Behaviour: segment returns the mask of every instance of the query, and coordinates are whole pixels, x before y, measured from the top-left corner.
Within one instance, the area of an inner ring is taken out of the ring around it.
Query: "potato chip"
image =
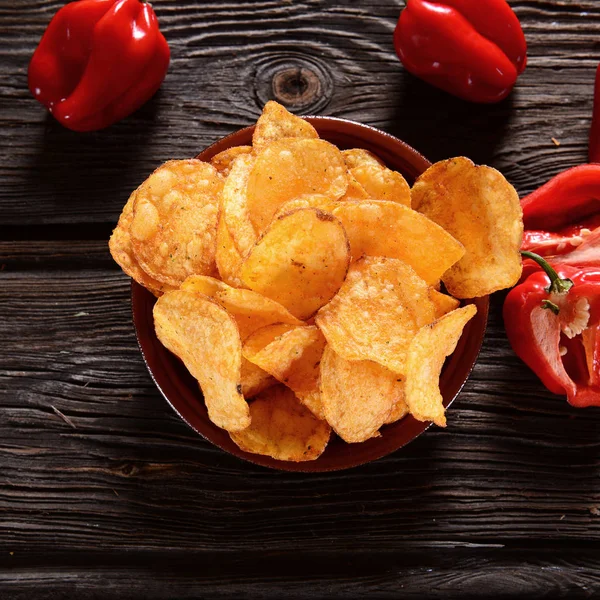
[[[253,151],[251,146],[238,146],[234,147],[228,148],[217,154],[210,159],[210,164],[215,167],[220,174],[225,177],[228,175],[231,170],[234,160],[239,156],[245,154],[249,154]]]
[[[274,217],[274,220],[287,213],[300,208],[317,208],[326,212],[330,212],[337,203],[326,196],[319,194],[306,194],[291,200],[282,205],[278,210]]]
[[[433,302],[435,309],[435,318],[437,319],[450,312],[456,309],[460,306],[460,301],[435,289],[434,287],[429,287],[429,299]]]
[[[278,303],[251,290],[234,288],[217,279],[204,276],[191,276],[183,282],[181,289],[203,294],[216,302],[225,309],[236,321],[242,341],[255,331],[263,327],[276,323],[282,323],[292,325],[302,325],[302,321],[294,317],[288,310]]]
[[[345,231],[340,221],[329,214],[317,209],[299,209],[279,218],[267,229],[242,266],[241,277],[247,287],[282,304],[296,317],[303,320],[312,315],[335,295],[344,280],[349,265],[349,247]]]
[[[281,205],[304,194],[322,194],[334,200],[343,196],[347,188],[347,171],[340,151],[333,145],[323,140],[287,138],[271,143],[258,154],[248,181],[247,196],[247,203],[250,219],[256,231],[261,232],[268,226]]]
[[[252,145],[257,152],[274,141],[284,138],[319,138],[318,133],[310,123],[286,110],[283,106],[274,101],[270,101],[265,104],[261,115],[256,124],[252,139]]]
[[[466,254],[442,278],[449,292],[457,298],[479,297],[516,284],[522,272],[520,252],[523,231],[522,212],[518,195],[501,173],[491,167],[474,165],[468,158],[458,157],[436,163],[419,177],[412,190],[413,207],[440,225],[465,246]]]
[[[350,443],[361,442],[377,435],[379,428],[387,422],[398,397],[402,395],[402,382],[398,376],[379,364],[368,360],[350,361],[343,358],[327,345],[321,360],[321,377],[320,382],[323,407],[326,420],[343,440]]]
[[[404,388],[404,382],[396,378],[396,384],[394,387],[394,402],[390,414],[384,424],[392,424],[404,418],[409,412],[405,399]]]
[[[250,414],[248,406],[241,392],[240,378],[242,357],[240,336],[236,323],[226,310],[204,296],[191,292],[178,290],[164,294],[154,305],[154,322],[157,336],[163,345],[181,359],[190,373],[199,381],[204,397],[209,417],[214,424],[229,431],[238,431],[250,426]]]
[[[240,255],[244,257],[254,245],[258,236],[249,218],[247,188],[249,179],[255,160],[253,155],[240,155],[234,161],[224,186],[222,194],[222,215],[231,238]]]
[[[230,433],[232,440],[244,451],[268,456],[280,460],[297,462],[314,460],[322,454],[330,438],[331,430],[327,423],[318,419],[305,407],[301,404],[290,389],[281,385],[268,388],[250,404],[251,425],[243,431]]]
[[[220,196],[223,183],[215,168],[197,159],[169,161],[156,170],[138,189],[134,203],[134,212],[130,229],[132,245],[135,256],[141,267],[155,279],[176,288],[190,274],[213,274],[215,270],[216,233]]]
[[[245,398],[252,398],[266,389],[277,383],[276,379],[258,366],[247,360],[246,358],[242,357],[241,368],[241,379],[242,393]]]
[[[131,223],[133,219],[133,210],[134,202],[137,190],[130,195],[130,196],[121,214],[117,225],[113,232],[109,241],[109,247],[112,257],[127,275],[131,277],[138,283],[146,288],[158,297],[164,292],[174,288],[155,279],[146,273],[140,266],[135,257],[131,243],[130,230]]]
[[[397,259],[365,257],[350,266],[346,280],[339,292],[332,301],[318,312],[316,322],[334,351],[346,360],[371,360],[379,363],[401,376],[405,374],[405,361],[409,343],[420,328],[434,320],[434,307],[429,297],[427,285],[410,266]]]
[[[363,200],[371,198],[366,191],[362,186],[350,172],[348,172],[348,187],[346,191],[345,195],[340,198],[340,201],[357,200]]]
[[[243,283],[239,277],[240,272],[243,259],[236,247],[229,233],[223,216],[220,216],[217,228],[216,252],[215,256],[218,273],[223,281],[232,286],[237,287],[243,287]]]
[[[362,256],[381,256],[400,259],[410,265],[420,277],[430,284],[439,279],[443,273],[464,255],[464,247],[438,225],[412,209],[394,202],[370,200],[339,202],[333,210],[333,214],[342,222],[349,238],[352,260],[356,260]]]
[[[244,341],[242,353],[249,357],[259,352],[269,344],[287,332],[295,328],[297,326],[281,323],[269,325],[257,330]]]
[[[324,418],[318,381],[320,360],[326,344],[324,336],[316,326],[304,326],[294,328],[281,334],[262,348],[257,347],[255,339],[248,345],[244,345],[242,351],[244,356],[283,383],[293,391],[301,402],[307,406],[318,418]]]
[[[372,199],[387,200],[399,203],[411,207],[411,198],[410,187],[402,175],[385,167],[377,166],[370,164],[365,164],[351,169],[350,172],[366,192]]]
[[[446,427],[445,409],[439,387],[439,379],[445,358],[453,352],[468,321],[476,314],[477,310],[474,305],[468,305],[448,313],[436,321],[422,328],[413,339],[409,348],[406,364],[405,399],[411,414],[420,421],[426,421],[430,420],[442,427]]]
[[[361,166],[366,165],[381,166],[385,167],[384,162],[379,157],[367,150],[359,148],[343,150],[342,153],[347,168],[350,169]]]

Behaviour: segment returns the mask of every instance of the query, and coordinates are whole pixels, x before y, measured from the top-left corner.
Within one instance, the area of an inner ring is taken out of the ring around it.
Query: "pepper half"
[[[468,101],[483,103],[499,102],[510,93],[518,77],[526,67],[527,44],[519,20],[505,0],[408,0],[406,7],[401,13],[394,33],[394,43],[398,56],[408,71],[431,84]]]
[[[170,56],[168,44],[159,30],[157,18],[151,6],[138,0],[80,0],[68,4],[58,11],[47,28],[30,62],[28,74],[30,91],[53,115],[63,126],[76,131],[89,131],[101,129],[131,114],[147,101],[159,88],[167,72]]]
[[[561,265],[557,272],[542,258],[532,253],[524,252],[526,257],[536,261],[543,269],[533,273],[522,283],[511,290],[506,298],[503,310],[504,322],[508,338],[516,354],[529,366],[552,393],[566,395],[569,403],[577,407],[600,406],[600,267],[574,267]]]

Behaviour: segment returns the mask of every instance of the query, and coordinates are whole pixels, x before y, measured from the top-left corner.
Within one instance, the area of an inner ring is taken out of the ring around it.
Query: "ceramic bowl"
[[[358,444],[347,444],[334,435],[324,453],[315,461],[295,463],[276,460],[270,457],[247,453],[237,447],[227,432],[217,427],[209,420],[204,402],[196,380],[189,374],[182,362],[162,346],[155,335],[152,312],[156,298],[136,282],[132,282],[132,301],[133,319],[140,348],[147,367],[158,388],[169,404],[188,425],[207,440],[224,451],[255,464],[286,471],[319,472],[347,469],[378,459],[400,449],[425,431],[432,424],[418,421],[410,415],[395,423],[381,428],[381,436]],[[379,156],[389,167],[402,173],[410,183],[431,165],[429,161],[411,147],[400,140],[378,129],[351,121],[329,117],[306,117],[317,130],[321,138],[330,141],[341,149],[364,148]],[[467,324],[454,352],[446,361],[440,381],[440,387],[446,408],[452,403],[465,383],[476,361],[485,334],[489,303],[488,296],[463,303],[474,303],[478,310],[476,316]],[[247,127],[221,139],[198,155],[199,159],[207,161],[216,154],[232,146],[249,145],[254,127]]]

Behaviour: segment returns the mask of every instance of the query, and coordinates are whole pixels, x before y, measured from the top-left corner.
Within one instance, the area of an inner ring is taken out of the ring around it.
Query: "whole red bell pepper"
[[[47,28],[30,62],[28,74],[30,91],[53,115],[64,126],[77,131],[89,131],[101,129],[133,113],[158,90],[167,72],[170,56],[168,44],[159,30],[157,18],[151,6],[138,0],[81,0],[67,4],[58,11]]]
[[[577,407],[600,406],[600,267],[581,268],[561,265],[558,273],[542,258],[532,253],[524,252],[525,256],[536,261],[543,269],[533,273],[522,283],[513,288],[506,297],[503,312],[505,326],[508,338],[515,352],[536,374],[552,393],[566,395],[569,403]]]
[[[468,101],[483,103],[498,102],[508,95],[526,66],[527,45],[519,20],[505,0],[407,0],[406,8],[401,12],[394,34],[394,43],[397,54],[407,70],[431,84]]]

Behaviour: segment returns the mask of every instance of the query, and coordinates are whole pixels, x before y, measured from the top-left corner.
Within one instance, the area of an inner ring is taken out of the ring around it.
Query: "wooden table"
[[[511,3],[521,20],[529,43],[529,64],[510,99],[495,106],[474,106],[448,96],[405,74],[394,53],[391,37],[402,2],[341,0],[206,2],[156,0],[156,10],[172,51],[171,69],[158,95],[132,117],[104,131],[83,135],[64,130],[28,95],[27,63],[49,19],[63,3],[55,0],[0,1],[0,598],[6,599],[331,598],[590,597],[600,593],[600,409],[576,410],[548,392],[510,350],[501,322],[502,293],[493,299],[488,333],[477,367],[449,415],[447,430],[432,429],[403,450],[375,463],[341,473],[314,475],[277,473],[242,462],[210,446],[184,425],[158,393],[142,362],[131,322],[129,281],[108,256],[107,240],[129,192],[165,159],[191,157],[221,136],[254,121],[267,98],[282,99],[297,112],[333,115],[375,125],[407,141],[433,160],[461,154],[499,168],[523,195],[567,167],[585,162],[595,68],[599,60],[600,6],[597,0],[516,0]]]

